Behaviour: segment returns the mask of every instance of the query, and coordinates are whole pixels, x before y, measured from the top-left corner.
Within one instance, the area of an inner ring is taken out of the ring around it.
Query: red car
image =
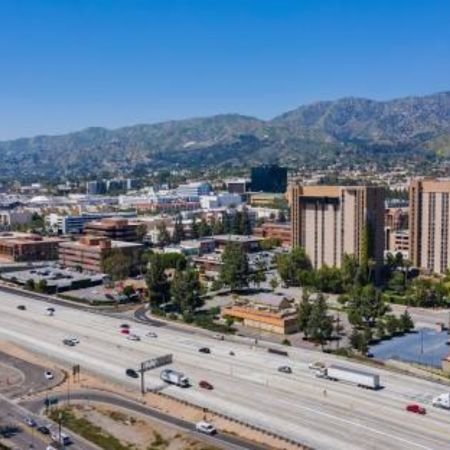
[[[129,328],[121,328],[120,331],[120,333],[125,334],[129,334],[130,332]]]
[[[203,380],[199,382],[199,387],[204,388],[202,389],[212,390],[213,388],[213,386],[208,382],[204,380]]]
[[[409,404],[406,406],[406,410],[409,412],[413,412],[414,413],[423,415],[426,414],[426,409],[423,407],[417,404]]]

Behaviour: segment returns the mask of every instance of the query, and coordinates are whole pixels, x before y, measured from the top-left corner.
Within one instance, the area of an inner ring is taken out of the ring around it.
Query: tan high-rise
[[[409,195],[410,201],[410,257],[414,266],[438,273],[443,273],[449,268],[450,258],[450,180],[424,179],[416,179],[411,182]]]
[[[319,268],[324,265],[340,267],[345,254],[354,255],[360,260],[366,252],[370,258],[380,265],[383,261],[384,239],[384,189],[380,187],[354,186],[303,186],[297,183],[292,183],[289,187],[289,197],[291,205],[292,231],[292,242],[294,247],[302,246],[310,258],[314,267]]]

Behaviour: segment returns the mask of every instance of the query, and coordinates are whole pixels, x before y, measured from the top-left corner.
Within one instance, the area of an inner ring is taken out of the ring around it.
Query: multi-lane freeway
[[[316,378],[307,365],[319,359],[327,363],[339,361],[333,356],[299,349],[289,349],[289,358],[270,354],[264,349],[227,341],[220,341],[161,327],[157,329],[147,325],[130,322],[133,331],[143,338],[135,343],[119,333],[119,326],[124,320],[57,305],[54,317],[45,315],[45,303],[16,295],[0,292],[0,338],[11,340],[29,349],[69,363],[78,364],[98,374],[139,389],[139,381],[125,376],[125,368],[138,368],[141,361],[168,353],[174,354],[173,368],[183,371],[192,381],[192,387],[184,389],[173,386],[163,387],[169,394],[234,417],[319,449],[450,449],[450,412],[433,408],[430,404],[432,397],[449,389],[438,384],[377,369],[384,389],[377,391],[364,390],[351,385]],[[428,414],[422,416],[406,412],[405,405],[412,402],[417,402],[427,407]],[[159,369],[146,373],[147,388],[158,388],[162,386],[159,376]],[[75,347],[65,347],[61,340],[68,335],[77,335],[81,342]],[[206,380],[215,386],[213,391],[206,391],[198,387],[199,380]],[[277,369],[281,364],[290,364],[293,374],[281,374]],[[208,345],[212,354],[202,354],[197,349]],[[149,330],[157,331],[158,338],[144,337]],[[361,369],[360,365],[340,361],[344,365]],[[26,304],[27,311],[17,310],[19,304]]]

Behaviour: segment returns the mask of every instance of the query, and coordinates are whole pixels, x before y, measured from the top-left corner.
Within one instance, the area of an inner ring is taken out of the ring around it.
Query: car
[[[54,379],[54,375],[53,372],[49,371],[46,371],[44,374],[45,378],[48,380],[52,380]]]
[[[195,427],[198,432],[204,433],[210,435],[216,434],[217,432],[216,428],[211,424],[205,421],[201,421],[197,423],[196,423]]]
[[[50,428],[44,425],[40,425],[42,426],[37,427],[37,431],[44,435],[49,435],[50,433]]]
[[[154,332],[148,332],[146,335],[147,337],[156,338],[159,336]]]
[[[206,347],[200,347],[198,351],[202,353],[208,354],[211,353],[211,352],[210,348]]]
[[[72,340],[68,339],[63,339],[63,341],[62,341],[64,345],[68,346],[73,347],[76,345]]]
[[[408,404],[406,407],[406,411],[422,415],[425,415],[426,413],[426,409],[423,407],[417,404]]]
[[[128,340],[135,341],[141,341],[140,336],[139,336],[135,334],[129,334],[127,337]]]
[[[25,417],[24,422],[30,427],[36,427],[36,425],[37,425],[35,420],[31,417]]]
[[[279,366],[278,369],[278,371],[283,373],[290,374],[292,373],[292,370],[290,366]]]
[[[46,314],[49,316],[53,316],[55,312],[55,308],[51,307],[47,307],[49,308],[46,308]]]
[[[320,370],[325,368],[326,367],[325,364],[319,361],[315,361],[317,362],[310,363],[308,366],[309,369],[314,370]]]
[[[132,378],[138,378],[139,376],[138,372],[136,370],[129,368],[127,369],[126,370],[126,375]]]
[[[76,336],[69,336],[68,339],[69,339],[75,344],[79,344],[80,342],[79,338]]]
[[[24,305],[18,305],[17,308],[18,310],[22,310],[22,311],[26,310],[26,306]]]
[[[129,329],[130,327],[130,325],[126,323],[122,323],[120,326],[120,328]]]
[[[51,445],[48,445],[46,448],[46,450],[58,450],[57,448]]]
[[[224,336],[220,334],[215,334],[214,333],[213,338],[219,340],[224,340]]]
[[[120,333],[123,334],[129,334],[130,332],[128,328],[122,328],[121,330],[120,328]]]
[[[213,388],[212,384],[211,384],[207,381],[203,380],[199,382],[199,387],[204,388],[202,389],[212,390]]]

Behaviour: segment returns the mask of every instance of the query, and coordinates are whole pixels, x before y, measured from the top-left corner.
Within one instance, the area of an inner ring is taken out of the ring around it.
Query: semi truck
[[[434,398],[433,397],[432,404],[433,406],[438,407],[449,410],[450,408],[450,393],[443,393],[438,396]]]
[[[162,380],[170,384],[173,384],[182,387],[187,387],[190,385],[188,377],[186,377],[183,373],[170,369],[166,369],[161,371],[160,376],[161,380]]]
[[[317,370],[316,376],[336,381],[341,381],[356,384],[357,386],[376,390],[380,388],[380,382],[379,375],[374,373],[357,370],[335,365],[334,365]]]

